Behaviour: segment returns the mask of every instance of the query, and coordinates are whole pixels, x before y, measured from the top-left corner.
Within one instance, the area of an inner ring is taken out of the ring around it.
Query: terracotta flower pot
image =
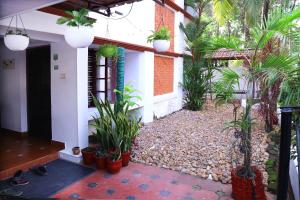
[[[131,152],[132,151],[126,151],[128,152],[124,152],[121,154],[122,160],[122,166],[125,167],[123,166],[128,166],[130,158]]]
[[[95,160],[95,156],[96,152],[94,149],[89,148],[87,149],[82,149],[81,151],[83,158],[83,163],[86,165],[91,165],[93,164]]]
[[[74,147],[73,146],[72,151],[74,155],[79,155],[80,153],[80,147]]]
[[[108,159],[107,162],[107,171],[112,174],[115,174],[119,172],[122,167],[122,159],[121,159],[117,161],[112,161]]]
[[[256,175],[254,180],[241,177],[237,175],[237,172],[241,167],[236,168],[232,169],[231,173],[232,185],[232,195],[235,200],[253,200],[255,194],[256,200],[266,200],[266,197],[263,183],[262,178],[263,180],[262,174],[257,167],[253,166],[252,168],[254,172]],[[253,185],[253,181],[255,182]]]
[[[100,157],[96,156],[95,157],[95,161],[97,170],[98,169],[106,169],[107,162],[107,158],[104,156],[98,156]]]

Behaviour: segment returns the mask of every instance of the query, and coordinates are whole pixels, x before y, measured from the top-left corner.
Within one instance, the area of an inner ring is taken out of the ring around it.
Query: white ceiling
[[[0,0],[0,19],[2,19],[8,17],[28,11],[38,9],[44,7],[45,7],[61,2],[65,1],[63,0]]]

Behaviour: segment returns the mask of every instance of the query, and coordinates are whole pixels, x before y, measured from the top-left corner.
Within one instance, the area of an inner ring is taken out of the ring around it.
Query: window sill
[[[96,107],[92,107],[88,108],[88,119],[89,121],[95,119],[92,117],[94,117],[98,118],[99,116],[99,112],[98,112]],[[130,106],[129,110],[132,111],[140,108],[144,106],[140,105],[136,105],[131,107]],[[112,108],[114,104],[111,104],[111,106]]]

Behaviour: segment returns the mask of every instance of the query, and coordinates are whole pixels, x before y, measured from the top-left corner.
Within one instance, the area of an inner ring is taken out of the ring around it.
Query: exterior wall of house
[[[22,14],[23,22],[31,38],[40,41],[46,41],[51,44],[51,90],[52,112],[52,139],[66,143],[66,148],[61,155],[68,160],[73,146],[87,147],[88,122],[95,113],[95,108],[88,108],[87,102],[88,98],[87,85],[87,49],[73,49],[64,42],[63,34],[67,27],[55,24],[59,16],[38,11],[30,11]],[[182,69],[183,61],[182,57],[166,57],[149,51],[139,52],[126,50],[125,57],[125,83],[130,82],[140,93],[142,100],[137,107],[133,109],[132,113],[142,116],[143,122],[147,123],[153,121],[153,117],[161,117],[173,112],[182,108],[182,89],[179,84],[182,80]],[[154,1],[145,0],[132,5],[125,5],[113,9],[125,14],[130,13],[127,17],[118,20],[110,19],[95,13],[90,13],[90,17],[94,17],[98,20],[94,27],[96,32],[96,36],[143,46],[152,47],[151,43],[147,43],[147,38],[151,31],[158,27],[161,20],[160,13],[164,16],[164,24],[172,30],[172,42],[170,52],[182,53],[184,48],[184,35],[179,29],[179,23],[185,20],[183,14],[167,6],[163,7],[158,6]],[[0,68],[0,95],[5,97],[1,100],[1,112],[4,106],[6,120],[16,119],[13,125],[4,125],[9,122],[1,119],[1,124],[13,130],[22,131],[27,131],[26,112],[26,69],[25,62],[21,62],[20,66],[12,73],[8,71],[2,72]],[[10,19],[0,20],[0,36],[4,34]],[[16,53],[5,49],[8,54],[20,58],[25,57],[25,52]],[[13,82],[13,86],[4,89],[3,82],[8,83]],[[174,0],[177,4],[183,7],[183,0]],[[160,87],[158,79],[163,79],[165,86]],[[15,98],[15,102],[9,98],[22,96],[21,100]],[[58,60],[53,60],[53,54],[58,54]],[[54,70],[55,65],[59,66],[59,70]],[[2,78],[5,75],[14,79]],[[167,65],[163,66],[165,60]],[[5,104],[11,101],[10,105]]]

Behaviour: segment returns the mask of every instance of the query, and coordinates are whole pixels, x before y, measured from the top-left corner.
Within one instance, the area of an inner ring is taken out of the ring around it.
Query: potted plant
[[[66,11],[64,12],[70,16],[68,17],[62,17],[57,20],[57,24],[67,24],[68,27],[64,35],[66,42],[71,46],[75,48],[85,48],[87,47],[93,42],[94,36],[93,24],[96,22],[96,19],[92,19],[87,17],[88,13],[88,10],[84,8],[80,9],[82,10],[76,11],[77,10],[71,11]]]
[[[107,157],[107,152],[104,150],[98,150],[95,155],[95,161],[97,170],[98,169],[106,169]]]
[[[238,143],[238,147],[244,158],[243,160],[243,164],[236,167],[232,169],[231,173],[232,187],[232,196],[236,199],[240,199],[251,200],[255,197],[257,199],[267,199],[264,190],[263,179],[262,174],[259,169],[255,166],[251,165],[252,150],[251,141],[251,127],[253,123],[253,119],[251,119],[251,105],[247,104],[245,111],[242,112],[240,118],[237,118],[237,109],[234,109],[234,113],[235,117],[234,121],[230,122],[227,128],[234,128],[234,134],[237,139]]]
[[[83,163],[86,165],[92,165],[94,163],[95,159],[96,150],[95,149],[90,147],[87,147],[81,150],[81,151],[83,159]]]
[[[115,105],[117,109],[115,110],[119,111],[116,119],[116,125],[118,134],[121,135],[122,139],[121,152],[122,150],[121,158],[122,156],[122,166],[127,166],[129,163],[131,152],[132,145],[134,141],[134,140],[138,133],[140,128],[140,124],[141,118],[137,119],[134,118],[130,116],[128,112],[129,108],[130,107],[138,105],[135,101],[136,100],[141,100],[141,97],[133,94],[139,92],[133,88],[130,84],[126,84],[124,88],[124,91],[120,91],[116,89],[115,88],[114,92],[119,95],[121,100],[116,103]]]
[[[118,53],[118,47],[114,45],[110,44],[103,44],[105,45],[101,45],[98,49],[98,54],[99,56],[108,57],[116,57]]]
[[[149,36],[148,37],[147,42],[153,42],[153,46],[156,51],[159,52],[165,52],[169,49],[170,45],[170,41],[171,35],[170,30],[165,27],[161,27],[160,29],[156,31],[152,31],[152,34]]]
[[[112,174],[115,174],[119,172],[122,167],[122,164],[121,153],[120,149],[117,149],[114,151],[109,152],[107,162],[107,171]]]
[[[134,138],[138,133],[140,127],[139,124],[140,120],[132,119],[122,113],[120,113],[119,112],[117,125],[119,134],[122,136],[122,143],[121,148],[122,154],[121,152],[122,161],[122,165],[123,167],[128,165],[129,163],[131,152],[133,141]]]
[[[29,37],[25,32],[20,29],[16,28],[15,30],[8,30],[4,37],[4,40],[5,46],[9,49],[13,51],[19,51],[24,50],[28,47],[29,43]]]
[[[80,153],[80,147],[76,146],[77,147],[73,147],[72,150],[73,154],[75,155],[79,155]]]
[[[238,149],[243,157],[243,163],[236,163],[236,167],[232,169],[231,173],[232,189],[232,195],[234,199],[241,200],[252,200],[253,198],[265,200],[266,199],[263,182],[262,174],[256,166],[252,166],[252,161],[251,128],[253,124],[253,120],[251,115],[252,103],[253,102],[251,94],[247,94],[246,108],[243,111],[239,118],[238,113],[239,109],[242,108],[239,101],[235,99],[234,94],[234,88],[237,86],[239,89],[239,81],[241,77],[238,73],[230,69],[226,68],[221,71],[221,76],[219,80],[214,84],[214,91],[216,94],[216,104],[220,104],[229,103],[233,105],[234,120],[228,123],[227,124],[225,129],[229,129],[233,131],[236,139],[234,147],[236,149]],[[252,93],[252,90],[248,88],[248,93]],[[247,77],[243,77],[244,79]]]

